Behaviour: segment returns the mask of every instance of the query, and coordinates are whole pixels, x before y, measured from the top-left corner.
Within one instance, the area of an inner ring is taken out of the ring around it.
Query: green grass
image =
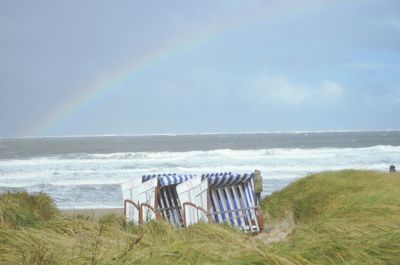
[[[48,221],[55,217],[59,212],[52,199],[42,192],[33,196],[29,195],[25,192],[19,192],[17,193],[5,193],[0,195],[0,227],[5,228],[21,227],[34,225],[40,222]]]
[[[269,235],[253,236],[242,233],[224,225],[206,224],[199,224],[186,229],[176,229],[162,222],[153,222],[140,227],[127,224],[119,217],[108,216],[97,222],[86,218],[74,218],[61,216],[51,199],[44,194],[30,195],[23,193],[0,195],[0,264],[175,264],[400,264],[400,174],[391,174],[362,171],[343,171],[339,172],[327,172],[307,177],[296,182],[285,189],[266,198],[262,203],[266,223],[270,230],[291,217],[296,225],[286,240],[272,244],[266,244],[264,239]]]
[[[273,194],[262,202],[266,221],[272,225],[282,219],[289,214],[292,214],[296,225],[296,229],[285,242],[274,245],[271,250],[279,255],[290,257],[300,263],[329,264],[400,264],[400,174],[394,174],[360,171],[342,171],[340,172],[328,172],[315,175],[299,180],[280,192]]]

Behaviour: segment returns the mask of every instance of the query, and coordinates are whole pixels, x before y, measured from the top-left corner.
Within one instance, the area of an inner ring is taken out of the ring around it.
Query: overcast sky
[[[301,130],[370,130],[400,129],[400,0],[310,1],[235,1],[103,1],[99,0],[35,1],[1,0],[0,6],[0,137],[61,135],[176,133],[296,131]],[[83,93],[97,90],[106,92],[94,97],[78,101]],[[116,83],[123,75],[128,76],[123,82]]]

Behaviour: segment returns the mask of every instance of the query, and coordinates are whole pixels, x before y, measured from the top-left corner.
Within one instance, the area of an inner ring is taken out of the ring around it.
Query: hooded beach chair
[[[124,193],[129,197],[124,199],[125,215],[128,221],[141,224],[154,219],[163,219],[176,226],[181,227],[183,223],[182,211],[176,189],[177,185],[186,181],[194,177],[193,175],[161,174],[156,175],[144,175],[142,178],[142,183],[132,187],[129,191]],[[139,214],[131,214],[132,210],[128,209],[133,208],[133,213],[137,212]]]
[[[193,224],[200,220],[209,221],[213,221],[217,223],[227,223],[244,231],[255,232],[262,230],[262,223],[258,209],[255,205],[254,182],[254,174],[215,173],[202,175],[200,183],[197,179],[192,181],[192,188],[190,189],[187,184],[180,184],[177,188],[180,200],[182,204],[185,226]],[[208,219],[202,218],[204,212],[206,212]],[[186,189],[192,190],[189,192],[184,190]]]

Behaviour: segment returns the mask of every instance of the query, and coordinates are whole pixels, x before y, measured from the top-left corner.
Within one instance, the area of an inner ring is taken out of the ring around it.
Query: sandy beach
[[[99,208],[97,209],[81,209],[61,210],[61,212],[66,216],[76,216],[80,215],[87,216],[94,219],[94,220],[98,220],[104,216],[109,215],[113,215],[122,216],[123,214],[123,208]]]

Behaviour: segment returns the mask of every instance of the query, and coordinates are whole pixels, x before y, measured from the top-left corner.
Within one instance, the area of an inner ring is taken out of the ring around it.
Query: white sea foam
[[[399,163],[400,153],[400,146],[375,146],[363,148],[319,148],[315,149],[283,148],[252,150],[233,150],[227,149],[207,151],[172,152],[143,152],[100,154],[72,154],[26,159],[0,160],[0,191],[9,188],[22,188],[32,191],[43,190],[51,194],[61,208],[98,207],[99,200],[106,207],[121,206],[119,193],[117,184],[128,181],[134,178],[139,178],[143,175],[160,173],[199,174],[211,172],[251,172],[255,169],[260,169],[263,173],[266,193],[269,193],[292,180],[309,174],[326,170],[356,169],[387,170],[390,164]],[[108,197],[110,202],[104,200]],[[272,189],[267,187],[272,185]],[[96,204],[91,203],[96,200]]]

